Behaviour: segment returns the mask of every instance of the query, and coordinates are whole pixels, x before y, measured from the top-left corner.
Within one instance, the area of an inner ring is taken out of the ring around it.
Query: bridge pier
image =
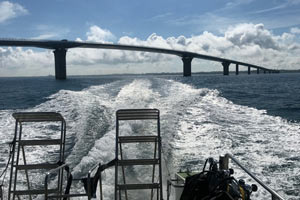
[[[229,75],[229,67],[230,63],[228,62],[222,62],[223,68],[223,75]]]
[[[251,67],[248,66],[248,74],[251,74]]]
[[[183,58],[182,56],[183,66],[183,76],[191,76],[191,64],[193,57],[185,56]]]
[[[260,72],[259,68],[257,68],[257,74],[261,73]]]
[[[240,65],[236,64],[236,75],[240,74],[239,73],[239,66]]]
[[[58,48],[53,51],[55,59],[55,78],[59,80],[65,80],[66,78],[66,54],[67,50],[64,48]]]

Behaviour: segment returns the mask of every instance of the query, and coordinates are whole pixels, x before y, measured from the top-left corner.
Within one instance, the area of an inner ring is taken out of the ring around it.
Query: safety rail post
[[[3,200],[3,191],[2,186],[4,185],[0,185],[0,199]]]
[[[87,190],[88,200],[92,199],[91,198],[91,192],[92,194],[91,187],[91,182],[90,184],[91,181],[90,180],[91,176],[90,178],[90,174],[89,172],[87,179]]]
[[[252,178],[266,190],[272,195],[272,200],[284,200],[284,198],[283,198],[276,192],[265,184],[253,174],[246,168],[236,159],[230,154],[227,153],[225,156],[228,160],[229,158],[237,165]]]
[[[170,188],[171,184],[170,180],[168,178],[167,183],[167,200],[169,200],[169,198],[171,190]]]
[[[103,196],[102,183],[102,176],[100,171],[99,178],[99,185],[100,183],[99,187],[100,195],[100,200],[103,200]]]

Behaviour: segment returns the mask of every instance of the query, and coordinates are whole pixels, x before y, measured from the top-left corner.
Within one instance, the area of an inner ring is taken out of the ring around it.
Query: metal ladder
[[[35,170],[48,170],[56,168],[64,164],[64,159],[65,143],[66,127],[66,123],[63,117],[59,113],[51,112],[27,112],[25,113],[14,113],[13,116],[16,120],[14,137],[12,149],[12,156],[10,177],[8,193],[8,200],[15,199],[16,197],[20,200],[20,196],[26,196],[31,200],[37,195],[41,195],[45,194],[45,190],[42,188],[32,188],[29,178],[34,169],[36,174],[38,172]],[[53,122],[60,126],[60,130],[53,130],[54,132],[60,131],[60,137],[55,139],[30,139],[26,136],[22,137],[23,125],[25,123],[30,123],[33,122]],[[46,146],[48,145],[56,145],[59,150],[57,162],[53,163],[27,163],[25,152],[25,146]],[[48,193],[52,193],[61,194],[62,192],[63,168],[59,171],[57,181],[58,181],[57,188],[48,191]],[[20,176],[20,172],[24,172],[25,176],[25,180],[26,184],[21,184],[24,188],[17,187],[18,181],[18,177]],[[19,163],[23,160],[23,164]]]
[[[115,168],[115,200],[119,199],[120,200],[122,196],[121,192],[124,191],[125,199],[128,200],[127,190],[140,190],[151,189],[151,200],[153,199],[154,195],[154,190],[156,190],[156,200],[163,200],[162,179],[161,154],[160,120],[159,110],[155,109],[124,109],[116,111],[116,148],[115,157],[116,161]],[[157,135],[152,135],[121,135],[120,128],[120,122],[129,120],[152,120],[156,121],[156,129]],[[153,158],[141,159],[124,159],[122,148],[122,144],[126,144],[127,143],[136,143],[137,146],[142,143],[146,143],[153,144],[154,146]],[[126,167],[131,166],[141,166],[143,165],[152,167],[152,172],[151,183],[142,183],[130,184],[126,182]],[[119,171],[121,167],[122,181],[119,180]],[[155,173],[155,170],[158,166],[158,173]]]

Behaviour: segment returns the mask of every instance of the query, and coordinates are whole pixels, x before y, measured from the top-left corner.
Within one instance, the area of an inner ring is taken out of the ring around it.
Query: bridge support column
[[[257,68],[257,74],[261,73],[260,72],[259,68]]]
[[[183,76],[191,76],[191,64],[193,57],[185,56],[186,57],[182,57],[183,65]]]
[[[222,62],[223,68],[223,75],[229,75],[229,67],[230,63],[228,62]]]
[[[236,75],[240,74],[239,73],[239,66],[240,65],[236,64]]]
[[[66,54],[67,50],[64,48],[57,48],[59,49],[55,49],[55,51],[53,51],[55,59],[55,78],[59,80],[65,80],[66,78]]]
[[[248,67],[248,74],[251,74],[251,67]]]

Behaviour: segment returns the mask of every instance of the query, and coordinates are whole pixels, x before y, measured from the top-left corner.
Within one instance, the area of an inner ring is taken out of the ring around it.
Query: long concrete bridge
[[[49,40],[28,40],[6,39],[0,39],[0,46],[30,47],[34,47],[48,49],[53,49],[55,62],[55,75],[56,79],[66,79],[67,76],[66,71],[66,57],[67,49],[74,48],[88,48],[107,49],[120,50],[137,51],[158,53],[175,55],[181,57],[183,64],[183,76],[191,76],[191,64],[193,59],[195,58],[219,62],[223,65],[223,75],[229,75],[229,68],[230,64],[235,64],[236,68],[235,72],[238,76],[239,72],[239,66],[243,66],[248,67],[248,74],[252,73],[251,72],[251,68],[256,69],[258,74],[261,70],[264,73],[277,73],[280,71],[272,69],[268,69],[264,67],[251,64],[223,58],[201,54],[191,52],[159,48],[152,47],[138,46],[129,45],[113,44],[109,44],[90,42],[82,42],[63,40],[59,41]]]

